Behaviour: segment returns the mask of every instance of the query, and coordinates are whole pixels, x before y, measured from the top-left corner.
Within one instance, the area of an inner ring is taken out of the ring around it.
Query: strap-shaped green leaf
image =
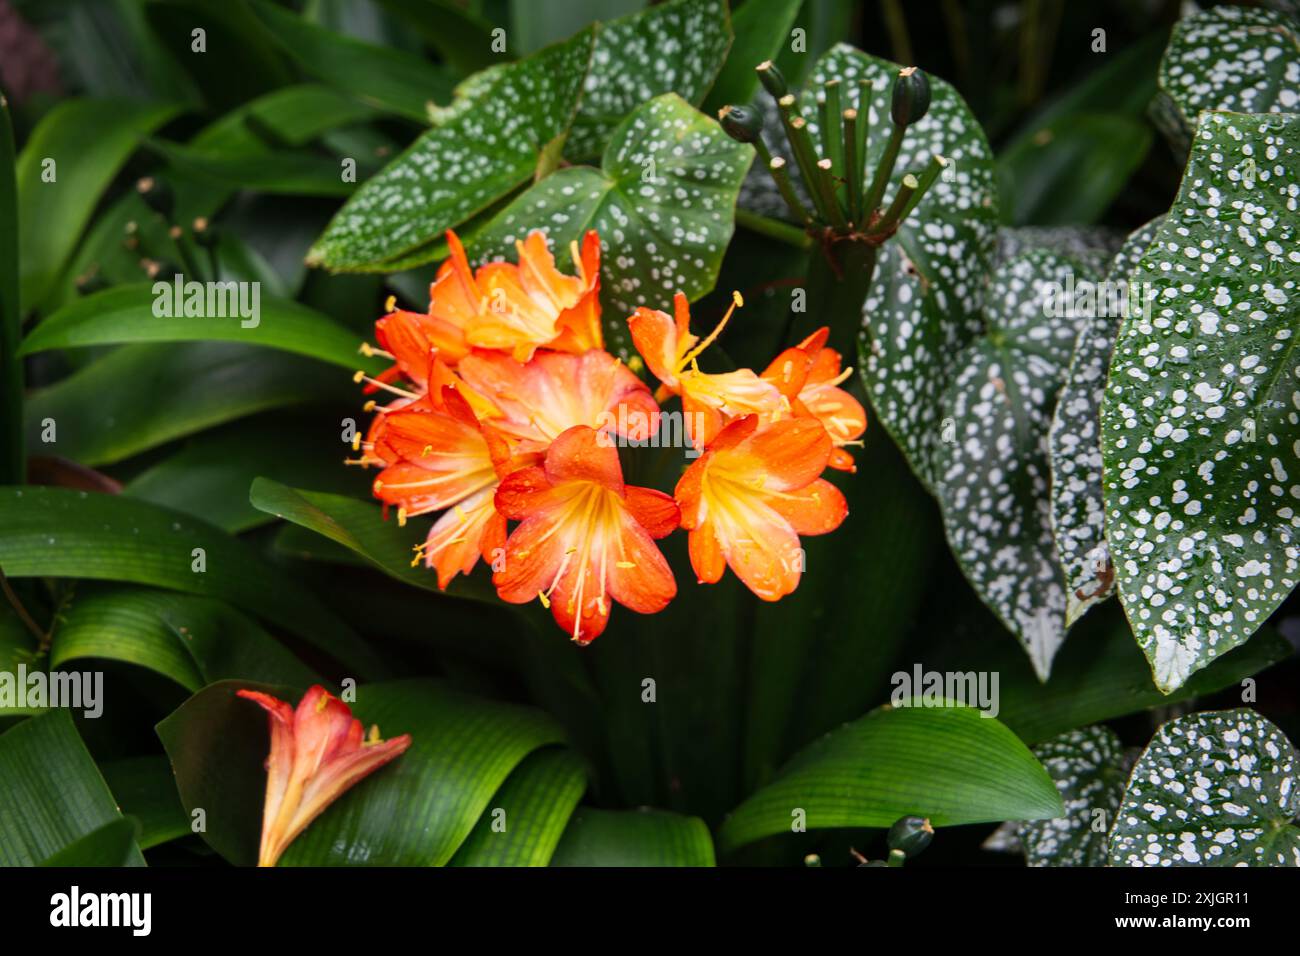
[[[96,206],[101,194],[143,138],[177,114],[176,107],[134,103],[120,100],[75,99],[59,104],[42,119],[22,150],[17,163],[18,219],[20,242],[20,297],[23,311],[38,306],[59,275]]]
[[[1093,726],[1071,731],[1034,748],[1034,753],[1053,780],[1065,806],[1065,814],[1059,818],[1026,822],[1020,825],[1017,835],[1029,866],[1081,867],[1105,865],[1107,857],[1107,838],[1124,790],[1126,779],[1123,747],[1117,736],[1105,726]]]
[[[257,315],[252,315],[252,299],[241,299],[235,289],[222,290],[209,297],[206,289],[198,286],[187,289],[182,281],[180,298],[175,298],[175,283],[159,281],[111,288],[74,301],[42,321],[23,341],[21,354],[28,355],[51,349],[140,342],[189,341],[226,341],[276,348],[353,369],[360,368],[376,371],[383,365],[358,354],[363,339],[326,316],[298,303],[259,295]],[[228,313],[228,318],[204,314],[155,315],[154,308],[161,295],[169,296],[170,311],[185,313],[190,296],[196,296],[194,310],[205,314],[212,304]],[[239,311],[242,300],[246,317]]]
[[[1124,320],[1113,356],[1102,410],[1105,528],[1122,603],[1161,690],[1170,691],[1218,655],[1244,641],[1267,619],[1300,579],[1300,547],[1296,543],[1300,425],[1296,382],[1300,361],[1294,350],[1300,325],[1300,246],[1297,242],[1296,181],[1300,168],[1300,116],[1209,113],[1203,115],[1176,203],[1128,282],[1155,292],[1151,307]]]
[[[586,774],[581,759],[568,749],[546,748],[529,755],[512,773],[492,799],[488,808],[451,861],[452,866],[547,866],[565,831],[570,817],[587,787]]]
[[[1297,752],[1275,724],[1247,709],[1192,714],[1162,725],[1134,768],[1110,838],[1109,861],[1114,866],[1300,866],[1300,829],[1294,822],[1300,811],[1300,789],[1297,785]]]
[[[583,807],[575,812],[565,833],[551,860],[551,867],[709,867],[715,865],[713,843],[706,825],[699,818],[646,808],[628,811],[612,811]]]
[[[1063,813],[1062,802],[1050,778],[1024,744],[998,720],[957,704],[927,707],[881,708],[827,735],[801,752],[769,783],[739,806],[720,828],[718,845],[727,851],[767,836],[791,832],[801,810],[808,830],[849,827],[888,827],[902,815],[925,815],[937,826],[1019,819],[1055,818]]]
[[[28,446],[41,454],[62,456],[92,466],[115,462],[198,431],[268,409],[300,405],[333,397],[347,403],[356,396],[357,386],[338,367],[302,357],[242,344],[202,342],[175,345],[147,343],[126,345],[76,371],[64,379],[31,395],[24,410]]]
[[[1078,329],[1078,319],[1053,296],[1071,280],[1087,276],[1077,264],[1054,253],[1038,249],[1001,265],[989,284],[983,317],[986,331],[958,356],[953,380],[940,404],[949,420],[936,450],[936,488],[950,545],[976,592],[1023,644],[1038,675],[1045,680],[1064,637],[1066,600],[1050,522],[1047,434],[1052,413]]]
[[[261,558],[251,547],[198,519],[129,498],[48,487],[0,487],[0,565],[9,577],[62,577],[133,582],[218,598],[257,614],[309,642],[364,677],[387,671],[379,654],[322,605],[309,591]],[[202,549],[203,570],[197,570],[196,549]]]
[[[169,591],[123,585],[101,585],[83,582],[62,608],[50,648],[50,668],[59,668],[74,660],[89,658],[117,660],[149,668],[170,678],[192,692],[213,681],[232,678],[305,686],[321,678],[250,618],[219,600]]]
[[[376,177],[363,184],[341,209],[308,254],[311,264],[342,271],[385,271],[384,261],[400,257],[421,246],[439,241],[445,232],[501,199],[533,175],[543,149],[568,131],[591,55],[594,32],[588,30],[525,59],[475,74],[457,89],[457,97],[438,125],[423,134]]]
[[[31,866],[50,859],[106,825],[123,820],[111,793],[85,746],[68,711],[59,709],[24,720],[0,736],[0,806],[7,811],[0,815],[0,866]],[[115,865],[144,865],[138,849],[132,844],[124,858]],[[70,864],[72,860],[54,860]]]
[[[565,146],[565,155],[575,160],[595,157],[622,120],[638,106],[664,93],[675,93],[693,105],[700,103],[721,69],[733,38],[726,0],[674,0],[600,25],[578,113]]]
[[[1158,69],[1160,93],[1152,108],[1153,118],[1174,145],[1186,151],[1202,110],[1222,110],[1247,113],[1300,112],[1300,24],[1290,15],[1270,10],[1223,4],[1179,20]]]
[[[474,239],[473,250],[481,258],[514,251],[514,242],[541,228],[565,259],[570,241],[579,240],[587,229],[596,229],[601,236],[602,286],[608,347],[626,354],[631,345],[625,320],[639,305],[668,310],[674,293],[680,291],[695,299],[712,289],[735,224],[733,210],[739,186],[753,157],[753,150],[728,138],[718,125],[675,94],[665,94],[637,108],[614,129],[599,169],[577,165],[552,174],[517,198]]]
[[[1125,278],[1150,245],[1163,216],[1136,230],[1127,240],[1107,270],[1106,285],[1094,298],[1093,313],[1085,316],[1074,347],[1064,385],[1058,397],[1049,434],[1051,481],[1052,527],[1066,587],[1066,627],[1070,626],[1090,607],[1114,593],[1114,574],[1103,532],[1102,470],[1100,411],[1109,366],[1123,313],[1119,293],[1128,294]]]

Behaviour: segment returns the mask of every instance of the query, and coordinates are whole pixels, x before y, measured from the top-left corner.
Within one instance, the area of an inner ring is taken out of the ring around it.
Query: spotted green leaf
[[[955,357],[953,381],[937,405],[948,418],[935,453],[936,492],[950,545],[976,592],[1023,644],[1040,679],[1047,680],[1053,659],[1065,636],[1065,595],[1050,523],[1047,435],[1053,409],[1077,332],[1078,321],[1052,293],[1071,279],[1090,278],[1074,261],[1046,250],[1035,250],[1001,265],[989,283],[983,315],[985,331]],[[917,396],[919,403],[936,405],[933,396]]]
[[[1220,5],[1178,21],[1160,65],[1158,75],[1159,93],[1151,111],[1159,127],[1179,150],[1187,150],[1201,110],[1223,110],[1253,113],[1300,111],[1300,26],[1293,17],[1275,11],[1227,5]]]
[[[385,271],[384,261],[406,256],[419,247],[438,242],[446,232],[507,195],[533,175],[545,147],[569,130],[592,51],[593,32],[588,30],[526,59],[476,73],[458,88],[455,101],[439,115],[439,121],[375,177],[365,183],[339,211],[308,254],[309,263],[337,271]]]
[[[1247,709],[1192,714],[1164,724],[1135,765],[1110,837],[1108,862],[1116,866],[1300,866],[1300,828],[1293,823],[1300,811],[1296,750],[1275,724]]]
[[[564,150],[571,159],[594,158],[626,115],[640,105],[664,93],[674,92],[693,105],[701,103],[721,68],[732,42],[732,29],[727,4],[724,0],[675,0],[602,24],[597,34],[590,69],[585,80],[580,108]]]
[[[1087,299],[1076,300],[1083,314],[1065,382],[1057,402],[1049,434],[1051,482],[1052,526],[1066,587],[1066,626],[1070,626],[1092,605],[1110,596],[1114,590],[1114,573],[1103,534],[1102,461],[1100,442],[1100,409],[1111,357],[1124,310],[1140,306],[1140,301],[1129,300],[1125,277],[1149,246],[1162,220],[1154,220],[1133,233],[1114,259],[1101,286],[1091,286],[1091,305]]]
[[[606,147],[600,169],[580,165],[557,171],[521,195],[476,237],[472,249],[480,260],[514,252],[514,244],[534,229],[543,229],[558,252],[592,228],[601,237],[602,287],[608,346],[625,352],[629,344],[625,319],[639,305],[668,310],[674,293],[681,290],[694,300],[712,289],[734,226],[734,207],[737,191],[754,153],[751,149],[728,138],[718,125],[675,94],[665,94],[639,107],[618,125]]]
[[[1250,637],[1295,586],[1300,570],[1297,459],[1300,455],[1300,356],[1293,354],[1300,317],[1300,246],[1297,241],[1300,116],[1204,113],[1175,205],[1128,281],[1151,284],[1154,295],[1149,316],[1137,314],[1123,321],[1112,360],[1101,416],[1106,537],[1115,567],[1118,591],[1138,643],[1151,664],[1156,685],[1166,693],[1180,686],[1190,674]]]
[[[1114,733],[1101,725],[1070,731],[1034,748],[1034,753],[1055,784],[1065,806],[1065,814],[1057,818],[1025,822],[1018,827],[1017,836],[1029,866],[1103,866],[1107,857],[1107,835],[1120,803],[1126,779],[1123,747]]]
[[[936,153],[952,163],[888,243],[882,245],[871,290],[864,304],[861,372],[877,418],[904,452],[914,472],[933,490],[935,480],[934,459],[943,415],[933,397],[943,392],[955,370],[955,355],[979,330],[978,318],[984,284],[993,267],[997,216],[993,155],[982,128],[958,92],[944,80],[931,77],[932,100],[928,113],[905,133],[886,202],[905,174],[922,171]],[[843,104],[867,113],[869,135],[866,168],[873,171],[886,144],[893,82],[900,67],[842,44],[834,47],[814,65],[802,105],[814,135],[821,141],[811,94],[829,79],[840,79]],[[864,109],[855,92],[861,80],[870,82],[870,102]]]

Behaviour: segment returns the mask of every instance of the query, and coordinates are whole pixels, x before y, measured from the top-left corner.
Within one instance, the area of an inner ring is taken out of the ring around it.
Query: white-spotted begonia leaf
[[[597,157],[618,123],[635,108],[659,95],[674,92],[693,105],[699,105],[721,69],[733,39],[728,6],[725,0],[673,0],[600,25],[578,112],[564,150],[566,157],[579,160]]]
[[[734,230],[734,205],[739,186],[753,157],[753,149],[728,138],[719,125],[674,94],[665,94],[638,108],[619,125],[606,148],[601,167],[574,166],[557,171],[519,196],[475,237],[471,254],[479,261],[514,255],[515,243],[536,228],[545,231],[559,262],[571,269],[568,247],[590,229],[598,230],[601,242],[602,288],[607,347],[626,356],[629,342],[626,319],[639,305],[670,311],[673,294],[679,290],[694,300],[713,288],[723,255]]]
[[[1135,765],[1110,837],[1109,860],[1113,866],[1300,866],[1300,829],[1294,822],[1300,811],[1300,782],[1297,778],[1297,751],[1273,723],[1247,709],[1192,714],[1163,724]]]
[[[1159,93],[1152,112],[1157,124],[1176,147],[1186,151],[1201,110],[1223,110],[1247,113],[1300,112],[1300,24],[1286,13],[1224,4],[1187,17],[1177,23],[1158,70]]]
[[[1250,637],[1290,592],[1300,576],[1300,511],[1300,353],[1294,351],[1300,326],[1300,154],[1300,117],[1286,114],[1253,114],[1203,113],[1176,203],[1128,281],[1149,284],[1155,295],[1148,313],[1136,312],[1121,324],[1102,408],[1102,434],[1105,530],[1121,599],[1138,643],[1151,663],[1155,684],[1166,693],[1182,685],[1190,674]]]
[[[1105,283],[1095,288],[1090,303],[1083,302],[1085,312],[1049,434],[1049,452],[1052,471],[1051,494],[1053,530],[1066,586],[1068,627],[1090,607],[1114,593],[1114,574],[1103,532],[1102,459],[1100,440],[1100,410],[1111,358],[1124,309],[1130,308],[1126,277],[1151,242],[1162,219],[1157,219],[1138,229],[1129,237],[1107,270]]]
[[[943,415],[934,399],[950,382],[956,353],[978,333],[981,295],[994,263],[997,211],[992,152],[981,126],[957,90],[940,78],[930,77],[931,104],[925,116],[906,130],[884,202],[891,200],[904,175],[923,171],[937,153],[951,162],[894,236],[881,247],[872,286],[863,308],[863,330],[860,338],[861,372],[877,420],[899,444],[914,471],[929,488],[934,488],[934,454]],[[822,141],[814,95],[830,79],[840,80],[842,106],[857,108],[868,129],[866,169],[873,173],[891,131],[890,104],[899,66],[841,44],[833,48],[814,65],[800,106],[816,142]],[[861,79],[870,82],[870,101],[864,110],[858,100]]]
[[[1065,596],[1050,524],[1047,431],[1077,332],[1077,321],[1054,292],[1072,279],[1092,278],[1073,261],[1046,250],[1036,250],[1000,266],[989,283],[983,315],[984,332],[956,357],[954,381],[939,399],[946,420],[936,453],[936,489],[950,546],[976,592],[1022,642],[1038,675],[1046,681],[1052,660],[1065,636]],[[917,400],[934,403],[933,394]]]
[[[401,258],[409,265],[412,251],[424,245],[438,247],[446,229],[455,227],[504,197],[534,175],[543,150],[559,136],[566,134],[573,120],[592,51],[594,31],[589,29],[515,63],[491,68],[469,78],[458,90],[457,101],[438,116],[442,121],[424,134],[373,178],[361,185],[337,214],[309,252],[308,263],[340,271],[385,271],[385,261]]]
[[[1107,837],[1121,800],[1126,780],[1123,746],[1116,735],[1103,725],[1071,730],[1034,748],[1034,753],[1055,783],[1067,811],[1063,817],[1020,823],[1017,834],[1029,866],[1104,866],[1107,858]]]

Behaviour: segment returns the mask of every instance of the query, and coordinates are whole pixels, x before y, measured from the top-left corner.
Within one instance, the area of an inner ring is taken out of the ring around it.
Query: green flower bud
[[[904,127],[920,120],[928,110],[931,98],[930,86],[927,78],[923,71],[915,67],[909,67],[900,71],[894,83],[892,94],[891,115],[895,124]]]
[[[887,844],[892,851],[900,851],[908,858],[914,858],[930,844],[934,831],[928,819],[915,816],[908,816],[899,819],[890,829],[887,838]]]
[[[771,60],[767,60],[757,66],[756,71],[763,86],[773,97],[778,99],[786,95],[789,91],[787,82],[779,70]]]
[[[174,197],[170,188],[166,183],[156,177],[148,176],[140,179],[136,182],[136,187],[146,205],[154,211],[161,214],[165,217],[170,217],[173,206]]]
[[[719,122],[726,133],[732,138],[743,143],[752,143],[759,139],[763,128],[763,121],[760,111],[750,106],[738,105],[728,105],[719,110]]]

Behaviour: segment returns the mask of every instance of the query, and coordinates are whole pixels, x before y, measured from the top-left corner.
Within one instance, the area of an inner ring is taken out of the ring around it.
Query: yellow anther
[[[404,527],[407,520],[407,513],[405,507],[399,507],[397,511],[397,519],[399,527]]]
[[[541,591],[538,591],[538,597],[542,604],[544,608],[550,609],[550,602],[545,593]]]
[[[362,370],[357,370],[354,375],[353,378],[354,383],[360,383],[366,378],[366,373]]]
[[[385,301],[385,311],[390,313],[396,310],[396,299],[394,295],[389,295]]]

